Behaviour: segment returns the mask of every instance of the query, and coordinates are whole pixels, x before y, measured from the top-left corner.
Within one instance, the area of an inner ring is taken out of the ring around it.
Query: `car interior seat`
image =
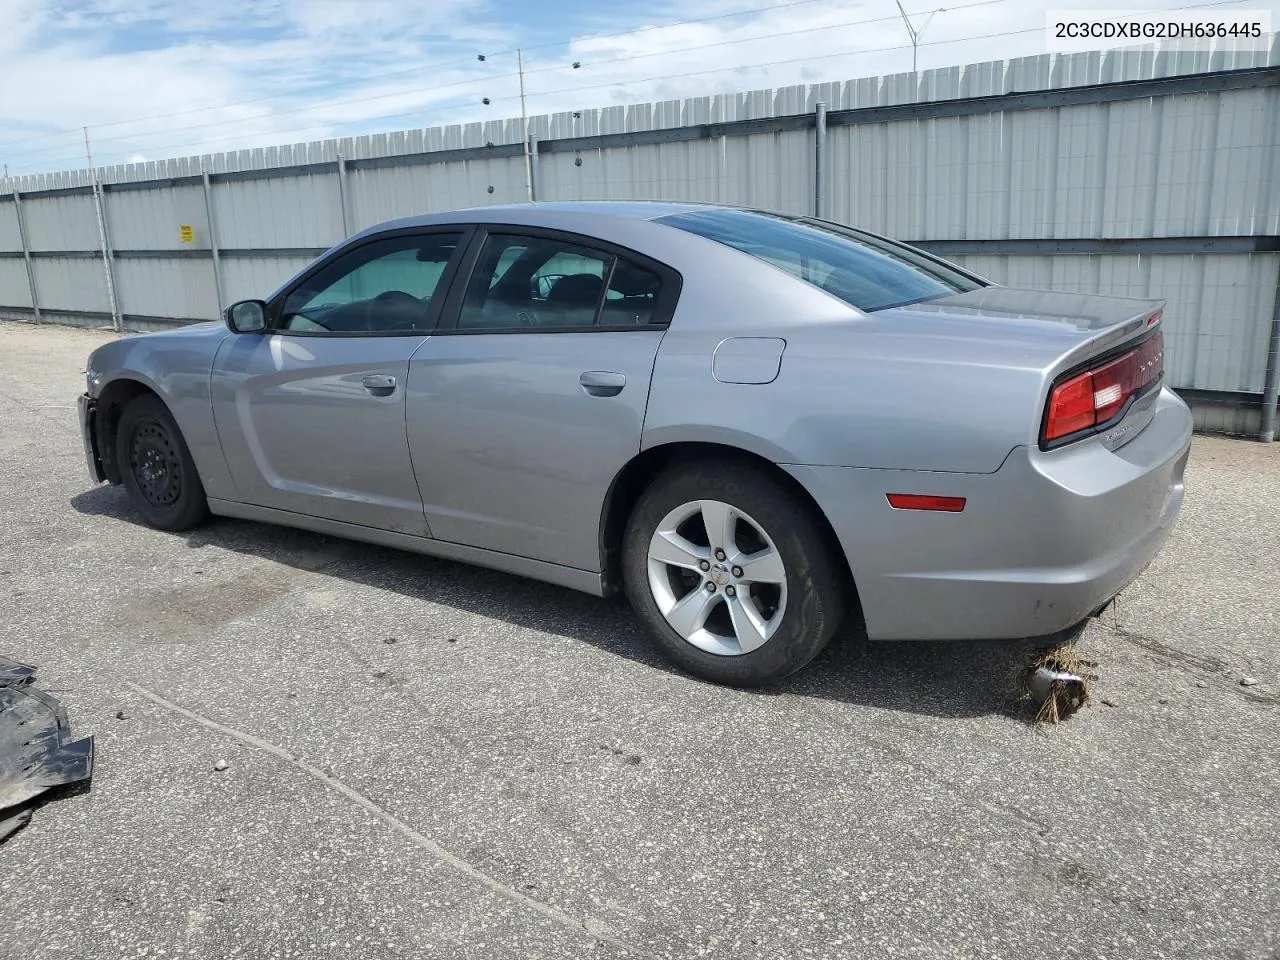
[[[600,277],[589,274],[573,274],[562,277],[555,282],[548,294],[546,302],[549,323],[556,325],[590,325],[594,322],[596,306],[599,299],[603,281]]]

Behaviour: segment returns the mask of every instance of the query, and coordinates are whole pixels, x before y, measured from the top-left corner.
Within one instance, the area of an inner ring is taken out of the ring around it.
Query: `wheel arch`
[[[619,594],[622,583],[622,543],[627,523],[643,491],[663,472],[677,464],[707,459],[737,461],[760,469],[793,493],[816,520],[825,540],[824,544],[838,563],[851,598],[850,611],[860,618],[861,608],[856,586],[846,554],[830,522],[811,493],[800,481],[764,456],[732,445],[701,441],[676,441],[647,448],[629,461],[616,476],[605,497],[599,524],[602,586],[606,596]]]
[[[123,376],[112,380],[103,386],[98,394],[95,422],[99,455],[108,481],[113,484],[120,484],[123,478],[116,457],[116,440],[121,415],[128,404],[140,396],[151,395],[165,403],[159,391],[143,380],[128,376]]]

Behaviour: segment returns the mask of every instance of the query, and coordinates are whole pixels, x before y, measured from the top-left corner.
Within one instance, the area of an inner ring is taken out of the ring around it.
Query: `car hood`
[[[102,345],[90,354],[89,363],[91,368],[99,369],[112,358],[123,356],[132,352],[140,345],[148,348],[152,346],[175,345],[182,342],[192,342],[215,344],[231,333],[222,321],[209,321],[185,325],[171,329],[125,336]]]
[[[134,375],[153,383],[166,379],[174,357],[183,357],[182,364],[204,369],[206,376],[219,343],[231,333],[221,321],[213,321],[186,325],[168,330],[122,337],[106,342],[90,353],[85,367],[90,376],[91,392],[95,395],[99,384],[125,374]]]
[[[179,338],[202,337],[225,335],[231,333],[223,321],[219,320],[195,323],[181,326],[173,329],[154,332],[138,335],[149,338]]]

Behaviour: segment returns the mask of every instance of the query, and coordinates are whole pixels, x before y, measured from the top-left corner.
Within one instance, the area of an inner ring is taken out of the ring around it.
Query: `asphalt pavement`
[[[75,733],[95,735],[98,761],[91,790],[47,803],[0,851],[0,958],[404,958],[701,957],[724,958],[1278,958],[1280,943],[1280,444],[1197,437],[1180,526],[1156,562],[1079,640],[1080,655],[1096,663],[1092,706],[1057,727],[1031,725],[1013,683],[1030,643],[870,644],[848,635],[781,689],[752,693],[702,684],[665,666],[623,605],[477,568],[270,526],[222,519],[182,536],[143,527],[122,489],[89,483],[74,412],[86,354],[110,333],[0,323],[0,654],[39,666],[38,681],[67,707]]]

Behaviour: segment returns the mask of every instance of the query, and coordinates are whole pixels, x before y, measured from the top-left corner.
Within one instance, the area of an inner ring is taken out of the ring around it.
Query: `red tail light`
[[[1043,443],[1052,444],[1086,431],[1093,432],[1123,415],[1133,398],[1159,379],[1162,373],[1163,349],[1162,333],[1157,332],[1136,348],[1118,357],[1105,361],[1093,369],[1074,375],[1055,385],[1051,392],[1044,424]]]

